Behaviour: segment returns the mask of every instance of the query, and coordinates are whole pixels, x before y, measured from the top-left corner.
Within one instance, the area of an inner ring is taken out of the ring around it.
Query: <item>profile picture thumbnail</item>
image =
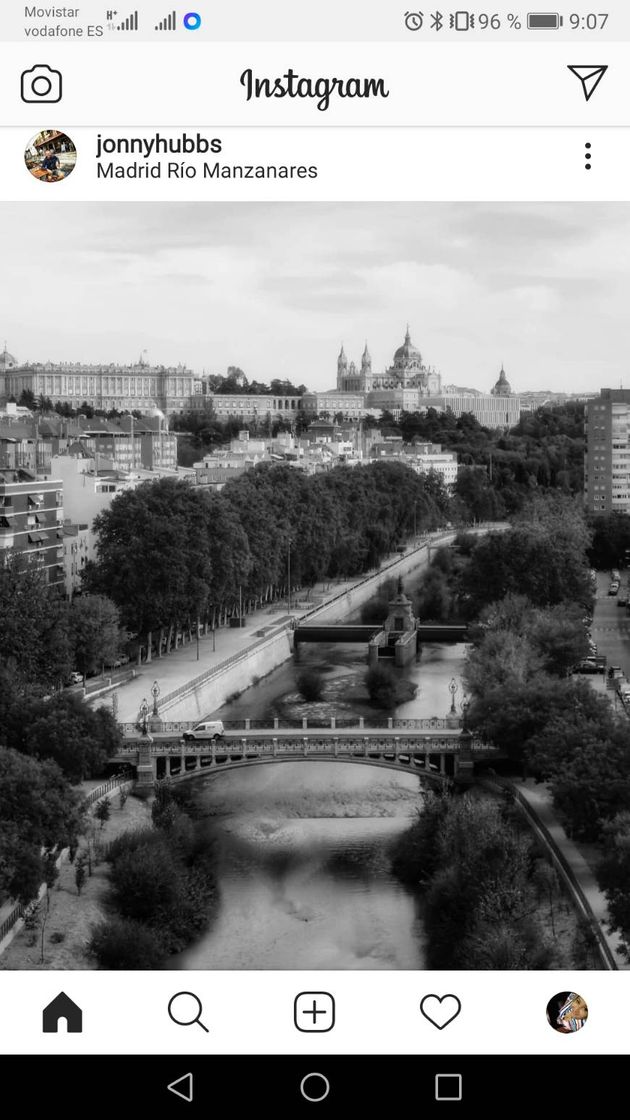
[[[586,1023],[588,1016],[588,1007],[583,997],[576,992],[562,992],[557,994],[548,1002],[546,1010],[547,1019],[551,1027],[559,1033],[573,1033],[581,1029]]]
[[[58,182],[68,177],[74,169],[76,162],[77,154],[75,146],[69,136],[57,130],[51,129],[41,131],[30,140],[25,152],[25,159],[26,167],[33,176],[43,182]]]

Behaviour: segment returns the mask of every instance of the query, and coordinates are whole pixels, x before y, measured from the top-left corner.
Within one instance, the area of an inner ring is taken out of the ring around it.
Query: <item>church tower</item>
[[[344,348],[342,344],[337,363],[337,389],[343,391],[345,388],[345,378],[347,377],[348,363],[345,353]]]
[[[361,361],[361,390],[368,393],[372,387],[372,361],[368,349],[367,340],[365,346]]]

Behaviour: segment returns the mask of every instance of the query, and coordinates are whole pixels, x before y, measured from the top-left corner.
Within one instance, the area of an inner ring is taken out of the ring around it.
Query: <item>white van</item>
[[[223,722],[219,720],[199,723],[191,730],[183,732],[183,738],[185,741],[194,740],[216,740],[224,737],[224,727]]]

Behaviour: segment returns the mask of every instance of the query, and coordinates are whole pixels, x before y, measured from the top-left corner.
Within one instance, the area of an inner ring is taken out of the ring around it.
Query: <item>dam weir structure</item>
[[[447,626],[434,625],[422,627],[414,615],[411,601],[404,592],[402,575],[399,575],[396,595],[389,602],[388,614],[383,624],[367,624],[339,623],[331,625],[297,624],[294,633],[294,651],[298,658],[300,643],[356,642],[368,644],[368,663],[371,667],[382,661],[392,662],[396,667],[403,667],[415,659],[421,641],[466,641],[467,627],[463,625]]]

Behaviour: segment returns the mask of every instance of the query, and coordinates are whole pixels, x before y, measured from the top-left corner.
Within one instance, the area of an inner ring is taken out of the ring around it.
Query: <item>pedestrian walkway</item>
[[[532,778],[524,781],[514,781],[514,785],[544,827],[563,857],[583,895],[593,915],[600,927],[605,941],[619,969],[626,970],[630,969],[630,964],[621,950],[621,940],[618,934],[608,932],[609,919],[606,898],[600,889],[594,872],[582,855],[578,847],[566,834],[556,815],[549,789],[545,784],[536,784]]]

